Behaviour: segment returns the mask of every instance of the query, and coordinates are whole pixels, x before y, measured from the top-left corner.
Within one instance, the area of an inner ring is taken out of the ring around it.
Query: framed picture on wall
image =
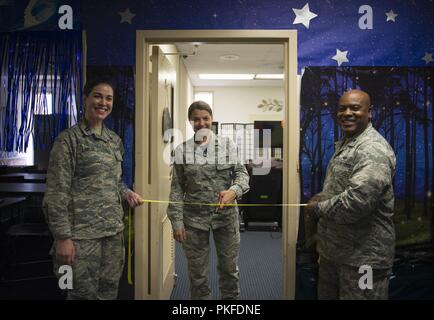
[[[172,130],[169,130],[174,128],[174,119],[173,115],[174,111],[174,89],[173,85],[170,83],[166,85],[166,95],[167,99],[166,102],[166,106],[163,111],[163,120],[162,127],[163,141],[164,143],[173,142],[173,134]]]

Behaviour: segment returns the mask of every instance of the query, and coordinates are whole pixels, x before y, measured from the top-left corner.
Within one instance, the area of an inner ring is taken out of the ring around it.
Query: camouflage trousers
[[[319,269],[318,298],[320,300],[388,300],[389,279],[391,273],[391,269],[372,269],[372,289],[365,288],[361,289],[359,286],[359,281],[363,275],[363,273],[359,273],[359,268],[357,267],[335,263],[320,256]]]
[[[231,300],[238,299],[240,294],[238,260],[239,256],[240,240],[239,225],[231,224],[212,231],[217,253],[217,268],[219,275],[219,286],[222,300]],[[202,300],[211,299],[211,290],[209,284],[209,254],[210,246],[209,241],[210,235],[210,231],[201,230],[187,226],[185,226],[187,240],[183,243],[183,247],[188,263],[188,268],[190,280],[190,285],[191,299],[196,300]]]
[[[122,273],[124,265],[125,255],[123,232],[116,234],[116,235],[97,239],[85,240],[73,240],[76,252],[74,263],[72,266],[73,282],[73,289],[68,290],[67,300],[110,300],[117,299],[119,283]],[[53,265],[56,276],[62,276],[58,274],[59,266],[55,258],[55,252],[53,252],[54,261]]]

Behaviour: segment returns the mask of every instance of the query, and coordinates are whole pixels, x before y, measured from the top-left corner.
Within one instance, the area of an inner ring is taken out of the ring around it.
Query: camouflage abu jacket
[[[201,203],[217,203],[219,192],[229,189],[234,190],[238,199],[249,190],[249,177],[245,166],[238,161],[236,146],[230,139],[213,135],[207,147],[196,146],[193,138],[178,146],[175,150],[174,165],[173,164],[170,201]],[[238,208],[234,206],[225,208],[216,212],[216,207],[184,204],[169,204],[167,213],[174,229],[184,228],[184,224],[196,228],[204,230],[215,229],[238,221]]]
[[[123,148],[121,139],[112,131],[103,125],[102,135],[95,135],[84,119],[80,123],[64,131],[57,137],[50,154],[49,166],[47,174],[47,188],[43,201],[43,207],[47,222],[54,238],[59,239],[69,238],[76,239],[93,239],[113,235],[123,230],[123,217],[122,200],[125,194],[129,189],[121,182]]]
[[[369,123],[367,128],[359,135],[350,139],[338,142],[335,153],[329,163],[323,190],[320,194],[321,200],[318,205],[316,212],[319,217],[318,228],[318,250],[321,256],[336,262],[358,267],[364,264],[369,265],[373,268],[390,268],[393,264],[395,240],[395,229],[393,220],[394,208],[393,176],[395,171],[396,161],[393,150],[384,138]]]

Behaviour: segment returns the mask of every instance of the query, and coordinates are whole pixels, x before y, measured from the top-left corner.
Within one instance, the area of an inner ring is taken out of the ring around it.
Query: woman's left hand
[[[142,204],[143,204],[143,200],[140,195],[132,191],[129,191],[126,195],[126,197],[125,198],[128,203],[130,207],[134,208]]]

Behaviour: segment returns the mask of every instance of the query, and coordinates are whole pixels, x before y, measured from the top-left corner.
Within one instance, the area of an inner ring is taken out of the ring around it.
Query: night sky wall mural
[[[301,103],[300,163],[301,169],[302,203],[321,190],[324,181],[327,165],[334,151],[334,145],[342,136],[339,128],[334,121],[338,100],[344,91],[353,88],[361,89],[370,93],[373,107],[373,125],[388,141],[394,150],[397,158],[397,165],[394,183],[396,202],[395,222],[397,230],[397,246],[431,241],[433,202],[432,192],[433,170],[433,151],[432,144],[434,135],[432,118],[434,110],[432,106],[434,82],[433,68],[413,67],[310,67],[305,70],[302,80]]]
[[[111,127],[123,138],[126,150],[125,169],[125,181],[131,186],[133,174],[134,75],[136,30],[145,29],[294,29],[298,31],[298,72],[302,74],[301,99],[301,129],[300,154],[302,203],[321,188],[327,164],[333,152],[333,144],[341,136],[333,120],[333,110],[342,91],[349,88],[361,88],[370,92],[375,109],[373,123],[396,150],[398,165],[395,180],[395,189],[397,197],[397,212],[396,219],[399,241],[402,245],[431,240],[433,207],[432,186],[434,179],[433,147],[434,131],[433,123],[434,17],[434,0],[397,0],[375,1],[349,0],[313,0],[309,1],[289,0],[227,0],[195,1],[161,0],[136,1],[132,0],[113,1],[99,0],[88,1],[38,0],[0,0],[0,32],[23,32],[46,31],[61,32],[59,25],[62,16],[57,9],[66,4],[72,9],[73,30],[86,30],[88,78],[104,70],[120,75],[118,80],[123,99],[119,106],[123,109],[112,115]]]
[[[432,178],[427,181],[424,172],[432,172],[431,140],[427,139],[427,131],[432,132],[430,111],[420,107],[421,93],[416,97],[395,93],[390,83],[400,81],[397,74],[408,71],[408,93],[411,85],[428,91],[426,101],[431,101],[429,81],[415,80],[420,73],[428,74],[432,71],[434,47],[434,0],[410,1],[386,1],[372,3],[352,0],[342,1],[260,1],[256,0],[216,1],[175,1],[171,0],[127,1],[73,1],[49,0],[25,1],[6,1],[0,1],[0,32],[20,32],[46,30],[61,32],[62,18],[66,17],[63,6],[69,6],[72,29],[86,30],[88,77],[107,68],[108,73],[115,74],[118,67],[123,79],[118,87],[123,93],[123,100],[120,104],[126,110],[120,110],[113,114],[109,125],[122,136],[126,145],[125,181],[132,184],[134,86],[135,40],[135,31],[139,29],[296,29],[298,33],[298,67],[300,75],[307,67],[302,86],[302,108],[305,104],[306,81],[313,81],[312,73],[321,78],[332,74],[329,93],[322,88],[322,93],[312,96],[321,99],[310,103],[314,113],[323,100],[327,99],[329,114],[336,103],[337,97],[345,87],[364,86],[362,82],[339,84],[339,75],[353,79],[348,70],[357,74],[363,70],[368,85],[372,76],[383,77],[389,88],[390,101],[381,100],[381,103],[400,103],[408,109],[394,107],[402,112],[396,117],[406,113],[403,128],[398,120],[394,129],[390,124],[392,114],[385,111],[375,114],[374,124],[387,135],[404,132],[410,127],[412,131],[401,138],[398,134],[392,144],[398,151],[398,169],[395,184],[398,199],[407,199],[404,205],[406,211],[415,206],[414,201],[423,201],[423,211],[426,212]],[[301,164],[302,168],[303,200],[307,200],[309,195],[320,188],[328,159],[333,148],[326,142],[337,139],[338,131],[330,114],[323,115],[314,129],[310,123],[302,136]],[[324,145],[322,159],[309,159],[305,144],[318,138],[319,128]],[[401,69],[339,69],[347,66],[371,66],[420,67],[416,73]],[[377,92],[384,89],[377,86],[370,86],[366,89],[375,96],[382,97]],[[309,112],[302,111],[301,128],[305,127]],[[318,173],[312,180],[307,168]],[[403,144],[412,150],[400,152]],[[315,66],[339,68],[311,69]],[[412,99],[413,110],[408,104],[408,99]]]
[[[88,65],[135,65],[135,30],[140,29],[296,29],[298,33],[298,54],[299,68],[310,66],[418,66],[433,65],[434,7],[434,0],[392,0],[371,2],[356,0],[295,1],[281,0],[268,1],[252,0],[195,1],[151,0],[144,1],[130,0],[116,1],[96,0],[92,1],[64,0],[39,0],[35,1],[21,0],[1,0],[0,5],[0,31],[47,30],[59,30],[59,21],[63,15],[56,10],[63,5],[70,6],[73,19],[72,28],[79,30],[86,30],[88,39]]]

